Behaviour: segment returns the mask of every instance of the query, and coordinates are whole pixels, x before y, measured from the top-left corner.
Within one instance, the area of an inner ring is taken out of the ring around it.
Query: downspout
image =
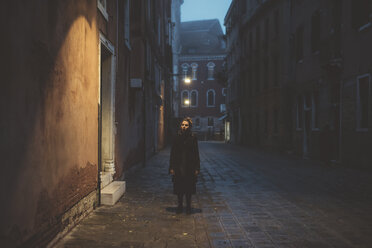
[[[143,76],[142,88],[143,96],[143,105],[142,107],[143,123],[143,162],[142,166],[145,167],[146,165],[146,155],[147,157],[146,151],[147,147],[146,140],[146,98],[146,91],[147,71],[147,63],[148,54],[147,43],[146,38],[144,41],[143,39],[144,51],[144,60],[146,65],[145,68],[145,72]],[[147,22],[145,26],[146,30],[147,28]]]
[[[102,139],[101,140],[102,132],[102,114],[101,116],[102,110],[102,105],[100,101],[98,104],[98,206],[102,205],[101,204],[101,182],[102,164],[101,153],[102,149],[101,145]],[[101,94],[102,90],[102,86],[101,81],[99,78],[100,89],[100,93],[98,94]],[[101,55],[98,56],[100,57],[99,59],[101,60]],[[98,53],[101,54],[101,53],[102,52]],[[101,100],[101,95],[100,98]]]
[[[340,80],[340,94],[339,111],[339,149],[339,163],[342,164],[342,107],[343,107],[342,103],[343,87],[344,85],[343,80]]]

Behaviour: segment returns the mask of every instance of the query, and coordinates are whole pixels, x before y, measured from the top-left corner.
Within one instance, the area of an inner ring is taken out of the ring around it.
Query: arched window
[[[192,72],[192,80],[197,80],[197,70],[198,64],[194,63],[191,64]]]
[[[197,107],[198,103],[198,91],[196,90],[192,90],[190,94],[191,95],[190,98],[190,103],[191,107]]]
[[[222,88],[222,95],[225,96],[227,95],[227,89],[226,88]]]
[[[188,70],[189,66],[187,63],[183,63],[181,67],[182,67],[183,75],[184,79],[187,78],[188,74]]]
[[[215,105],[215,91],[213,89],[209,89],[207,92],[207,107],[214,107]]]
[[[213,62],[209,62],[207,65],[208,69],[208,80],[214,80],[214,72],[215,64]]]
[[[194,120],[195,125],[193,126],[197,127],[200,127],[200,118],[196,117],[198,118],[195,118],[195,122]]]
[[[190,105],[189,92],[188,90],[184,90],[183,92],[182,90],[181,97],[181,106],[184,107],[189,107]]]

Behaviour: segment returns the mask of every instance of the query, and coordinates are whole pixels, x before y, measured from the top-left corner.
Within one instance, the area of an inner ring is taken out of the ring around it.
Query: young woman
[[[173,193],[178,196],[178,202],[177,213],[181,213],[183,209],[183,195],[186,195],[186,213],[191,214],[191,195],[196,193],[196,186],[197,176],[200,171],[200,163],[198,145],[197,138],[191,133],[192,121],[190,118],[186,118],[181,122],[180,130],[174,140],[173,140],[170,157],[170,163],[169,172],[173,177]]]

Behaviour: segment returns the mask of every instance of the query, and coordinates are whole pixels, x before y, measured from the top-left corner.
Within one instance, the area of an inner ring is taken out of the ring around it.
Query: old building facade
[[[241,137],[242,128],[240,118],[241,120],[241,98],[243,95],[241,91],[240,76],[240,59],[241,55],[240,36],[240,22],[242,9],[240,5],[244,3],[243,1],[232,1],[224,21],[224,25],[226,26],[226,46],[227,44],[226,54],[227,91],[226,103],[229,116],[227,120],[226,130],[228,143],[229,142],[241,144]]]
[[[288,142],[288,135],[291,131],[288,110],[290,106],[288,100],[288,68],[285,63],[288,58],[289,48],[287,40],[289,32],[288,14],[288,6],[282,1],[276,1],[270,4],[266,0],[261,3],[253,1],[234,1],[224,21],[227,27],[228,54],[229,80],[230,89],[229,100],[230,118],[232,122],[232,142],[263,147],[270,149],[286,149]]]
[[[169,101],[171,61],[171,30],[169,21],[171,14],[171,1],[166,0],[156,1],[145,0],[135,1],[97,0],[69,1],[11,1],[3,4],[1,14],[6,22],[1,23],[3,31],[8,35],[1,40],[1,52],[7,62],[2,67],[1,116],[1,136],[0,147],[5,169],[1,176],[0,247],[44,247],[54,242],[97,206],[104,202],[103,192],[112,181],[123,179],[125,170],[147,157],[164,146],[170,107]]]
[[[229,71],[229,106],[232,125],[232,137],[243,137],[235,142],[273,150],[292,151],[301,156],[358,166],[366,166],[371,163],[372,159],[366,149],[371,146],[371,85],[370,81],[371,65],[370,49],[367,44],[371,42],[371,0],[361,1],[267,1],[233,1],[226,17],[228,52],[228,67],[235,67],[235,72]],[[234,58],[234,51],[239,51],[240,58]],[[234,78],[240,79],[234,87]],[[237,36],[234,29],[241,30]]]
[[[225,112],[225,100],[226,90],[223,80],[220,75],[224,68],[225,50],[225,43],[220,23],[217,19],[210,20],[183,22],[181,24],[181,53],[179,59],[179,76],[180,80],[179,91],[179,113],[180,117],[190,116],[193,120],[193,131],[198,134],[200,139],[223,139],[224,126],[222,117]]]
[[[173,35],[172,40],[172,53],[173,57],[172,64],[173,62],[172,89],[172,117],[176,120],[179,116],[179,104],[180,100],[179,95],[179,87],[180,81],[179,72],[180,74],[179,67],[179,58],[181,51],[181,42],[180,38],[181,22],[181,5],[185,2],[182,0],[172,0],[172,26],[173,30],[172,35]]]

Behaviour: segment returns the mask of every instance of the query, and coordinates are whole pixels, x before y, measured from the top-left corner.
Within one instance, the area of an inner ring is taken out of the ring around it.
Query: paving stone
[[[211,247],[283,247],[287,248],[324,247],[369,247],[372,242],[372,216],[369,209],[372,204],[372,172],[342,167],[327,167],[317,162],[279,154],[272,154],[252,149],[219,143],[200,142],[201,172],[197,186],[197,194],[192,199],[193,210],[191,215],[176,214],[176,197],[172,193],[172,183],[168,172],[169,148],[160,152],[149,160],[145,168],[136,167],[126,172],[127,191],[115,206],[100,206],[71,231],[57,246],[74,248],[97,247],[150,247],[154,248]]]

